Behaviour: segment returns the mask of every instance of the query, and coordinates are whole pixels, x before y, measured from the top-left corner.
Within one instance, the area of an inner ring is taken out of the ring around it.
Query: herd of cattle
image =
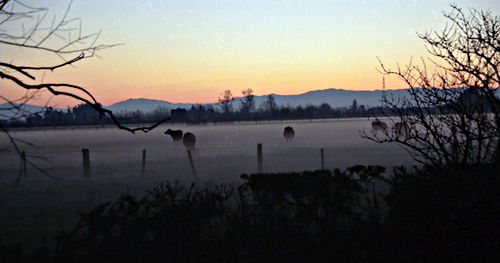
[[[187,150],[191,150],[195,148],[196,140],[196,138],[194,134],[190,132],[189,132],[184,133],[184,135],[182,130],[176,130],[169,129],[163,133],[169,135],[170,135],[175,143],[179,143],[181,140]]]
[[[178,143],[182,142],[186,149],[187,150],[194,150],[196,142],[196,137],[193,133],[189,132],[183,133],[183,130],[175,130],[169,129],[163,133],[169,135],[170,135],[174,143]],[[379,131],[385,134],[388,132],[388,127],[386,123],[377,118],[371,123],[372,131],[375,135]],[[393,127],[393,131],[398,135],[408,136],[409,129],[407,125],[401,122],[396,122]],[[291,141],[295,136],[295,132],[292,126],[286,126],[283,131],[283,135],[286,141]]]

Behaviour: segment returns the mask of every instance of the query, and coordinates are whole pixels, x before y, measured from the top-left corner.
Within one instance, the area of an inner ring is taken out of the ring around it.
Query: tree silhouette
[[[35,57],[40,64],[25,65],[15,63],[15,57],[1,56],[4,61],[0,61],[0,79],[4,80],[6,84],[24,90],[25,94],[19,98],[9,98],[4,94],[0,94],[0,98],[8,103],[10,107],[0,109],[0,113],[6,121],[0,122],[0,128],[7,136],[17,153],[21,154],[21,149],[17,146],[19,141],[10,134],[5,122],[29,117],[33,113],[26,110],[23,106],[43,91],[53,95],[72,98],[92,108],[101,118],[107,116],[119,128],[133,133],[137,131],[148,132],[166,120],[165,118],[151,126],[131,128],[121,125],[111,110],[103,107],[93,95],[86,89],[80,86],[69,83],[50,82],[45,84],[43,77],[44,73],[71,66],[85,59],[96,56],[99,51],[119,45],[117,44],[108,45],[99,43],[100,32],[85,34],[81,26],[81,20],[77,18],[69,18],[69,11],[71,7],[71,1],[62,17],[48,18],[48,9],[35,7],[18,0],[0,0],[0,48],[16,48]],[[62,62],[49,65],[44,63],[48,55],[60,58]]]
[[[243,90],[242,93],[243,97],[240,103],[240,111],[244,114],[246,118],[249,118],[251,113],[255,110],[255,97],[253,94],[253,90],[250,88]]]
[[[358,110],[358,104],[356,100],[357,99],[354,99],[351,105],[351,111],[352,109],[353,113],[356,113]]]
[[[269,95],[268,95],[264,105],[265,105],[265,108],[270,114],[271,119],[275,114],[277,110],[277,104],[273,95],[271,94]]]
[[[498,92],[500,76],[500,18],[490,12],[471,9],[464,11],[453,4],[450,11],[443,15],[449,22],[442,31],[432,31],[417,35],[425,42],[428,53],[434,57],[430,60],[436,69],[430,74],[424,59],[420,66],[410,63],[404,67],[397,66],[397,70],[392,70],[379,61],[382,74],[397,76],[409,86],[409,98],[389,98],[384,102],[397,117],[388,117],[395,128],[388,130],[383,136],[372,135],[362,132],[362,136],[380,143],[395,142],[404,146],[420,163],[436,165],[470,165],[500,162],[500,101]],[[406,131],[401,134],[401,126]]]
[[[228,120],[229,118],[230,120],[233,109],[233,104],[234,98],[230,90],[225,90],[220,96],[218,100],[219,100],[219,104],[223,112]]]

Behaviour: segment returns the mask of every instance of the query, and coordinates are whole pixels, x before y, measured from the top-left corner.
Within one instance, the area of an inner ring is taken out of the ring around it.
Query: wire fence
[[[323,148],[305,148],[295,147],[279,148],[267,147],[259,142],[253,149],[245,148],[226,148],[222,147],[187,150],[181,148],[176,150],[168,151],[156,149],[127,150],[127,151],[118,150],[83,148],[79,150],[73,149],[60,149],[56,151],[46,153],[47,157],[37,161],[41,167],[46,167],[48,171],[58,171],[62,174],[64,170],[70,170],[72,174],[79,174],[83,177],[98,177],[104,173],[119,172],[126,174],[135,174],[143,176],[150,174],[166,174],[178,172],[185,175],[189,173],[193,179],[197,179],[199,175],[206,176],[232,173],[234,177],[244,173],[255,173],[325,169],[333,167],[331,158],[327,158],[328,151]],[[23,176],[37,173],[36,169],[32,169],[27,161],[30,157],[36,156],[37,153],[24,152],[20,159],[20,166],[16,166],[13,161],[10,166],[3,168],[14,174],[18,167],[23,171]]]

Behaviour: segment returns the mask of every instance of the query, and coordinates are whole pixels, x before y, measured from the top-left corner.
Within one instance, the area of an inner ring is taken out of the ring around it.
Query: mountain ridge
[[[364,90],[360,91],[330,88],[331,89],[313,90],[298,94],[286,95],[275,94],[261,95],[255,95],[255,103],[257,107],[266,101],[268,95],[272,95],[275,99],[276,104],[282,106],[315,105],[319,105],[323,103],[327,103],[334,107],[346,107],[352,104],[353,100],[356,99],[358,105],[364,105],[368,107],[379,106],[382,95],[382,90]],[[130,98],[114,103],[105,107],[115,112],[127,111],[128,112],[135,111],[150,112],[160,107],[172,109],[181,108],[188,109],[194,105],[201,105],[198,103],[173,103],[165,100],[144,98]],[[387,96],[392,96],[399,97],[408,95],[407,89],[395,89],[386,91]],[[23,108],[32,113],[41,111],[46,107],[28,104],[24,104]],[[238,107],[242,97],[235,97],[234,106]],[[8,103],[0,104],[0,110],[12,106]],[[201,104],[214,106],[218,103],[207,103]],[[60,108],[53,108],[57,110],[65,110]]]
[[[380,105],[383,90],[359,91],[329,88],[331,89],[316,90],[308,91],[300,94],[284,95],[277,94],[259,95],[255,95],[255,100],[257,107],[266,100],[268,95],[274,96],[275,100],[278,105],[287,106],[287,105],[294,106],[311,104],[314,105],[319,105],[323,103],[327,103],[334,107],[348,107],[355,98],[359,105],[363,105],[371,107]],[[146,112],[151,111],[159,107],[166,107],[171,109],[178,108],[183,108],[187,109],[194,105],[200,105],[199,103],[174,103],[164,100],[141,98],[131,98],[109,105],[107,108],[114,111],[142,111]],[[394,89],[392,90],[386,90],[387,96],[394,96],[399,97],[407,95],[407,89]],[[235,97],[235,106],[237,106],[242,97]],[[215,105],[218,103],[204,103],[202,105]]]

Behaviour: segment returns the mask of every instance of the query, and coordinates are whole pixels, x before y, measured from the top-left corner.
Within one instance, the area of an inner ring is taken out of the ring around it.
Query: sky
[[[382,88],[382,76],[376,69],[378,65],[377,57],[390,66],[407,63],[411,59],[428,58],[423,42],[418,38],[417,33],[445,27],[444,11],[449,11],[450,2],[464,8],[472,7],[500,14],[500,0],[464,0],[460,1],[416,0],[385,1],[379,0],[334,1],[264,0],[245,1],[227,0],[195,1],[183,0],[173,1],[145,0],[74,0],[68,16],[80,18],[84,33],[101,31],[98,44],[123,44],[100,52],[97,57],[78,62],[74,67],[66,67],[43,75],[44,82],[63,82],[79,85],[91,91],[104,106],[129,98],[146,98],[166,100],[172,102],[204,103],[215,102],[223,90],[230,89],[235,96],[240,96],[243,89],[252,88],[256,95],[271,94],[297,94],[313,90],[333,88],[355,90],[373,90]],[[36,53],[0,45],[0,60],[23,64],[56,63],[62,61],[56,56]],[[22,2],[49,8],[48,23],[52,22],[52,16],[61,17],[71,1],[55,0],[33,1]],[[43,105],[50,99],[50,104],[63,108],[75,104],[75,100],[41,94],[29,103]],[[0,80],[1,94],[11,99],[23,94],[20,88],[5,80]],[[386,89],[407,88],[404,84],[395,78],[386,78]],[[11,25],[8,31],[23,30],[19,25]],[[38,84],[43,77],[38,75]]]

